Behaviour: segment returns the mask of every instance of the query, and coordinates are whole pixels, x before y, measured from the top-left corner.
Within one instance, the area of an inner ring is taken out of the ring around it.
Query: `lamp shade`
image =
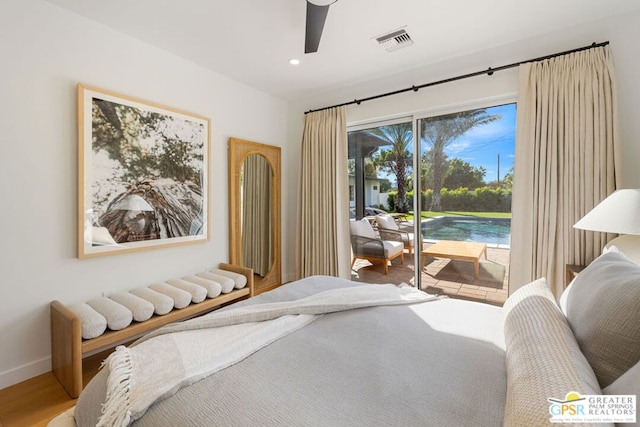
[[[604,232],[622,234],[640,235],[640,189],[623,189],[614,192],[594,208],[574,225],[575,228],[592,231]]]

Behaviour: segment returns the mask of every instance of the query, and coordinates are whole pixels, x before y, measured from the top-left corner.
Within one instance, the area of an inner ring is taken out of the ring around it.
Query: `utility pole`
[[[500,187],[500,155],[498,152],[497,157],[497,179],[498,187]]]

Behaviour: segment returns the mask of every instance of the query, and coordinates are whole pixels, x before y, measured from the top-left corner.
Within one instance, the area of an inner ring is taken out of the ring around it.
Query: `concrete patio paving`
[[[427,258],[421,275],[422,289],[430,293],[448,295],[449,297],[470,300],[502,306],[508,296],[508,283],[510,250],[503,248],[493,248],[489,247],[487,251],[487,260],[481,259],[479,278],[474,277],[473,262],[455,261],[443,258]],[[365,260],[358,259],[353,266],[351,273],[352,280],[368,283],[407,283],[415,286],[413,255],[409,255],[405,249],[403,265],[398,257],[390,264],[388,275],[384,275],[382,263],[373,264]],[[425,248],[430,244],[426,243]]]

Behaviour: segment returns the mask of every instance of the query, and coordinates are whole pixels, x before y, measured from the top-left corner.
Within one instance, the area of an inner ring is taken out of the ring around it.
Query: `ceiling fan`
[[[336,2],[338,0],[307,0],[306,19],[305,46],[305,54],[317,52],[327,15],[330,5]]]

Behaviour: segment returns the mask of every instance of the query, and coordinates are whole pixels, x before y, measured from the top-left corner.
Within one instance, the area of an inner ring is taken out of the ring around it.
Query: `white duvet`
[[[299,300],[253,305],[211,314],[185,322],[169,325],[144,337],[131,347],[119,347],[106,361],[109,371],[107,396],[99,426],[125,426],[142,416],[150,405],[182,388],[238,362],[267,345],[307,325],[323,314],[366,307],[416,303],[435,299],[436,297],[407,286],[397,287],[393,285],[366,285],[355,287],[331,289]]]

